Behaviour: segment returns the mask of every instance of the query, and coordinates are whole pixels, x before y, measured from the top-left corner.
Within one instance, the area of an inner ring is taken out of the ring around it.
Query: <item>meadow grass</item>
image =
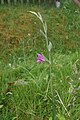
[[[56,114],[57,120],[80,120],[80,47],[79,49],[80,43],[79,39],[80,31],[79,33],[80,27],[80,9],[72,2],[68,1],[66,2],[62,2],[62,5],[60,9],[56,9],[53,5],[52,7],[46,6],[25,6],[27,5],[21,6],[22,5],[16,6],[0,6],[0,63],[0,120],[51,120],[52,115],[51,110],[52,112],[52,99],[50,90],[49,75],[49,66],[47,62],[39,63],[36,62],[36,54],[41,53],[47,56],[47,52],[44,37],[40,33],[40,29],[42,29],[42,25],[37,18],[29,13],[28,11],[33,11],[40,12],[44,19],[47,23],[48,29],[48,39],[53,43],[52,56],[53,61],[52,68],[52,72],[53,86],[55,93],[56,110]],[[16,84],[11,84],[8,82],[16,82]]]

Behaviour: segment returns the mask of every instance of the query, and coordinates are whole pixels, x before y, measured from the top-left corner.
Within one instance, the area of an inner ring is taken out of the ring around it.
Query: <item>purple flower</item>
[[[37,56],[37,62],[41,62],[45,61],[45,59],[43,55],[38,53]]]

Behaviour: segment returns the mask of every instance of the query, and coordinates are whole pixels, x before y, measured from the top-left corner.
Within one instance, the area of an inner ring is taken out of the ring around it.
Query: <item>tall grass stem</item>
[[[52,99],[52,120],[53,120],[57,119],[55,117],[56,111],[55,102],[54,91],[53,87],[52,74],[52,65],[51,52],[49,52],[49,59],[50,63],[49,64],[50,76],[50,86]]]

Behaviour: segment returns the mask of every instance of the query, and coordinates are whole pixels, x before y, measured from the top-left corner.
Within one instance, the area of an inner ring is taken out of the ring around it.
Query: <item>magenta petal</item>
[[[44,56],[43,55],[38,53],[37,56],[37,62],[41,62],[45,61]]]
[[[37,62],[43,62],[41,60],[37,60]]]

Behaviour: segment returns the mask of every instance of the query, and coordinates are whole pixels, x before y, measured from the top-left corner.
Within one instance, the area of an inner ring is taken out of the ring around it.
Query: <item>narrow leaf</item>
[[[28,11],[33,14],[39,18],[38,14],[37,13],[33,11]]]
[[[45,37],[46,37],[44,32],[40,29],[41,34]]]
[[[0,105],[0,110],[3,106],[4,105]]]
[[[44,31],[46,35],[47,33],[47,26],[46,21],[43,27],[44,27]]]
[[[43,24],[43,19],[40,13],[38,11],[38,16],[40,17],[38,17]]]
[[[49,40],[48,51],[51,51],[52,47],[52,44]]]

